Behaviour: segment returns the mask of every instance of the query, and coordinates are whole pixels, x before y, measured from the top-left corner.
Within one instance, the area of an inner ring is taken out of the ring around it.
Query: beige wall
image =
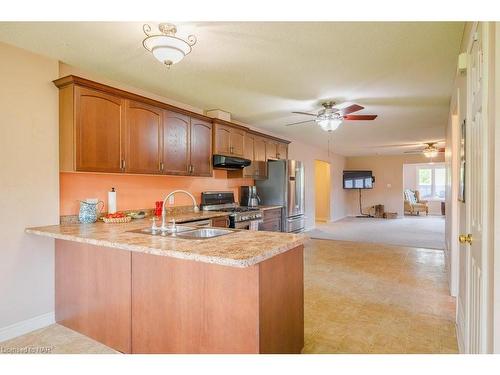
[[[383,156],[368,156],[350,157],[346,158],[346,169],[353,170],[372,170],[374,176],[376,180],[373,189],[362,191],[362,201],[364,214],[372,206],[378,204],[384,204],[386,212],[397,212],[399,216],[403,215],[404,204],[403,193],[403,165],[413,163],[422,163],[430,161],[422,155],[385,155]],[[347,191],[348,214],[352,216],[359,214],[359,190]],[[439,162],[443,161],[444,157],[441,155],[433,161]]]
[[[304,144],[294,140],[290,145],[289,150],[289,159],[301,160],[304,164],[305,172],[305,204],[306,228],[311,230],[315,225],[315,209],[316,205],[315,198],[315,189],[316,189],[314,168],[315,164],[315,160],[321,160],[329,162],[331,166],[330,218],[331,221],[339,220],[347,215],[346,195],[342,188],[342,174],[345,164],[345,157],[320,150],[316,147]]]
[[[330,164],[331,163],[319,160],[315,160],[315,217],[316,221],[326,222],[330,220],[330,209],[331,187],[331,181]]]
[[[0,213],[1,246],[0,251],[0,337],[7,326],[54,311],[54,267],[53,240],[25,234],[25,227],[58,223],[58,103],[57,90],[51,81],[58,77],[58,62],[0,43]]]

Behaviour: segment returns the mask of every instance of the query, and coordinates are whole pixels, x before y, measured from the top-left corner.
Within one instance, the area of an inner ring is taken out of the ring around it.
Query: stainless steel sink
[[[232,230],[215,228],[202,228],[193,230],[180,233],[173,235],[176,237],[188,239],[207,239],[225,235],[229,234],[234,232]]]
[[[144,228],[130,231],[130,232],[137,233],[146,234],[156,236],[171,237],[185,239],[197,239],[199,240],[212,238],[229,234],[235,232],[229,229],[213,228],[205,227],[207,228],[198,228],[187,226],[177,225],[175,232],[171,231],[167,231],[163,232],[160,230],[154,230],[154,231],[150,228]]]
[[[158,229],[159,230],[153,230],[150,228],[144,228],[130,231],[130,232],[137,233],[162,236],[170,236],[174,234],[195,230],[197,228],[190,226],[176,225],[176,229],[175,232],[172,230],[168,230],[164,232]]]

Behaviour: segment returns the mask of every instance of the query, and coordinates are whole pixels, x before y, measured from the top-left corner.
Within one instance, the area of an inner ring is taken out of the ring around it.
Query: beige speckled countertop
[[[251,266],[303,244],[306,237],[302,234],[296,234],[275,232],[236,230],[230,234],[209,239],[196,240],[157,236],[139,233],[132,233],[128,231],[149,227],[150,219],[143,219],[124,224],[107,224],[99,222],[92,224],[65,224],[32,228],[27,228],[25,232],[37,235],[107,247],[190,260],[236,267],[246,267]]]

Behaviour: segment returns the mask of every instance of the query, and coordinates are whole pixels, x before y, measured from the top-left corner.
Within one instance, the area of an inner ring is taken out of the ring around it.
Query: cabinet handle
[[[194,173],[194,167],[195,166],[191,165],[191,173]]]
[[[159,170],[162,171],[164,170],[164,164],[165,163],[161,162],[159,164]]]
[[[230,146],[230,150],[229,150],[232,155],[233,152],[233,146]]]
[[[123,158],[121,161],[121,165],[120,167],[124,172],[125,168],[125,161]]]
[[[277,153],[276,155],[277,159],[280,159],[280,153]]]

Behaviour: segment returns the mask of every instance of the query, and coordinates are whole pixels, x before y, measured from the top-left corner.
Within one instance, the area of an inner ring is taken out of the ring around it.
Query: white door
[[[461,245],[461,249],[464,253],[461,258],[464,262],[465,274],[460,276],[465,278],[465,290],[461,290],[463,300],[458,302],[466,303],[459,312],[459,317],[466,320],[457,323],[465,328],[463,336],[465,353],[485,353],[487,349],[486,341],[487,337],[486,325],[487,303],[487,272],[485,241],[484,219],[487,212],[485,205],[485,200],[487,185],[486,173],[488,148],[487,135],[487,118],[485,112],[485,105],[487,96],[486,61],[484,54],[485,38],[487,34],[484,29],[487,25],[483,23],[477,23],[468,49],[467,90],[466,158],[466,203],[465,232],[461,232],[468,241]]]

